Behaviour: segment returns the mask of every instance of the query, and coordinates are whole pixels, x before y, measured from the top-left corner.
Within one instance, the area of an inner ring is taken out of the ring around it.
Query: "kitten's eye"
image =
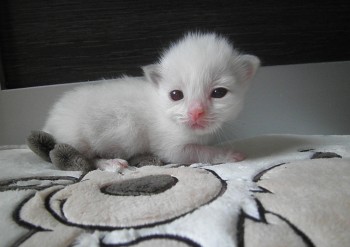
[[[184,96],[182,91],[178,90],[174,90],[170,92],[170,97],[173,101],[177,101],[183,99]]]
[[[227,93],[229,91],[225,88],[223,88],[219,87],[221,88],[216,88],[212,91],[211,96],[213,98],[220,98],[224,97]]]

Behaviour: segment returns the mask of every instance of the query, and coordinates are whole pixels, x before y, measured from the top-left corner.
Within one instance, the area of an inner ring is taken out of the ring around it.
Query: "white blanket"
[[[195,164],[190,166],[170,165],[162,167],[150,166],[124,170],[120,173],[101,172],[97,170],[84,175],[79,172],[58,171],[50,164],[41,160],[25,147],[1,147],[0,155],[0,246],[204,246],[239,246],[243,247],[268,246],[350,246],[350,136],[316,136],[270,135],[232,142],[236,149],[246,153],[249,157],[243,162],[217,165]]]

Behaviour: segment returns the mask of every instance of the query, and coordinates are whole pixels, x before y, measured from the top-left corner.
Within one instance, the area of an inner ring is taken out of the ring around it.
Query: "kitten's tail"
[[[53,136],[43,131],[31,131],[31,134],[27,137],[26,142],[26,143],[31,150],[41,158],[46,161],[48,162],[52,162],[49,154],[51,150],[53,150],[56,144],[56,142]]]

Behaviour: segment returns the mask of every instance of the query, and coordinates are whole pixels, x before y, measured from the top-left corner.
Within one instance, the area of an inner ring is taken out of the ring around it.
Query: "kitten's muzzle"
[[[193,103],[195,104],[192,104],[188,111],[188,116],[191,121],[191,122],[195,123],[202,118],[205,114],[205,110],[202,104],[198,103]]]

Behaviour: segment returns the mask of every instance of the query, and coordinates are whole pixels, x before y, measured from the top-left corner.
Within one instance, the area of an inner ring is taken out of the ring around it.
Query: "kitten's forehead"
[[[227,65],[236,53],[231,44],[226,39],[215,34],[196,34],[190,33],[178,42],[173,44],[162,56],[160,63],[165,70],[180,68],[182,72],[187,71],[198,71],[211,69],[212,70],[218,67],[222,67]]]
[[[235,58],[239,56],[238,52],[234,50],[232,45],[224,38],[215,34],[189,34],[170,47],[163,55],[160,61],[160,66],[163,80],[162,87],[167,91],[176,89],[181,90],[192,97],[200,98],[209,95],[213,88],[218,87],[223,87],[230,88],[234,86],[235,79],[233,69]]]

